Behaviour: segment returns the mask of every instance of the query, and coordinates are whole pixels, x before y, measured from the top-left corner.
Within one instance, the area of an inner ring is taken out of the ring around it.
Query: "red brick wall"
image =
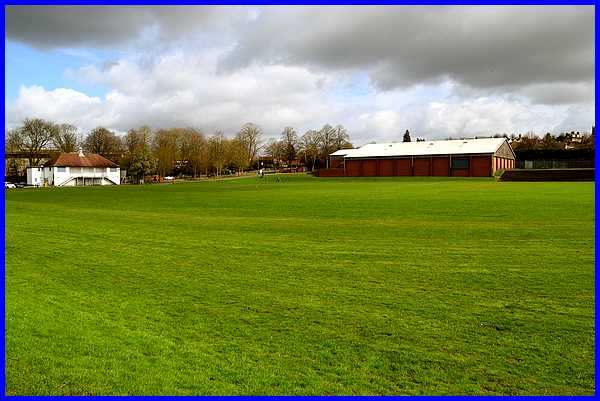
[[[471,159],[471,176],[478,177],[486,177],[491,176],[492,158],[491,156],[473,156]]]
[[[396,173],[396,175],[401,176],[410,176],[412,175],[411,166],[411,159],[399,159],[395,161]]]
[[[449,174],[449,169],[450,165],[449,158],[447,157],[437,157],[432,159],[433,161],[433,176],[448,176]]]
[[[339,159],[331,158],[330,162],[330,166],[331,168],[335,168],[342,167],[343,163],[343,159]]]
[[[414,161],[414,176],[429,176],[430,174],[430,159],[428,158],[415,158]]]
[[[346,176],[431,176],[447,176],[450,169],[450,161],[449,157],[426,157],[418,158],[414,158],[414,165],[411,169],[411,158],[396,159],[346,160]],[[488,156],[472,156],[470,159],[470,169],[452,169],[452,176],[463,177],[469,176],[486,177],[493,174],[492,167],[501,168],[510,168],[513,161],[505,159]]]
[[[359,160],[347,160],[346,163],[346,175],[348,176],[355,177],[360,175],[360,165],[361,161]]]
[[[344,176],[344,172],[342,168],[330,168],[328,169],[320,169],[315,172],[315,175],[319,177],[342,177]]]
[[[381,176],[394,176],[394,160],[388,159],[383,159],[379,160],[379,168],[378,175]]]
[[[468,177],[469,175],[469,169],[452,169],[452,176],[459,177]]]
[[[362,160],[362,176],[377,176],[377,160]]]

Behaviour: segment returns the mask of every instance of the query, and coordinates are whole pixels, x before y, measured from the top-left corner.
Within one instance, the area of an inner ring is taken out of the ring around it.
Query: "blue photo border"
[[[439,0],[407,1],[381,0],[376,1],[354,0],[328,0],[324,1],[312,0],[299,1],[295,0],[239,1],[201,1],[179,0],[171,4],[162,0],[143,0],[139,2],[130,1],[108,0],[75,1],[71,0],[44,1],[36,0],[25,1],[17,0],[3,1],[2,14],[2,29],[5,33],[5,7],[12,5],[167,5],[307,5],[311,4],[330,5],[483,5],[596,5],[596,1],[577,1],[573,2],[552,0],[540,1],[461,1]],[[2,242],[1,265],[3,279],[1,283],[2,293],[1,311],[3,317],[1,321],[2,341],[1,346],[3,355],[0,376],[2,387],[0,391],[0,398],[8,398],[18,400],[34,399],[39,400],[52,400],[61,396],[6,396],[6,381],[5,300],[5,243],[6,239],[5,226],[5,199],[3,195],[1,201],[4,211],[1,219],[4,235],[4,241]],[[326,396],[69,396],[73,399],[89,399],[116,400],[125,397],[134,397],[138,399],[154,399],[158,397],[162,400],[189,398],[219,400],[233,400],[248,399],[259,400],[292,398],[306,401],[320,399]],[[447,398],[471,400],[476,399],[495,400],[501,398],[518,398],[522,400],[535,400],[544,396],[452,396],[416,396],[420,399],[429,400],[442,400]],[[599,373],[597,346],[600,338],[597,328],[600,321],[598,317],[598,305],[595,300],[597,295],[600,282],[598,275],[598,262],[595,258],[595,272],[594,276],[595,286],[594,306],[595,310],[595,383]],[[594,208],[595,230],[594,252],[597,256],[599,247],[597,240],[599,236],[598,220],[596,216],[599,191],[595,184],[595,196]],[[600,398],[600,393],[595,384],[595,396],[552,396],[552,400],[581,399],[591,399]],[[334,396],[337,400],[350,401],[358,398],[363,400],[379,398],[379,396]],[[5,174],[0,174],[0,182],[4,192]],[[600,172],[595,168],[595,183],[600,181]],[[595,159],[599,160],[600,152],[596,142],[595,151]],[[6,125],[6,105],[3,101],[3,120]],[[595,23],[595,48],[598,40],[598,27]],[[6,58],[6,37],[3,43],[3,58]],[[394,399],[404,398],[412,396],[385,396]],[[3,146],[0,152],[4,160],[5,151]],[[598,87],[595,81],[595,94],[598,95]],[[594,12],[596,22],[598,11],[595,7]],[[595,118],[597,122],[597,111],[595,107]],[[595,63],[595,72],[599,68]]]

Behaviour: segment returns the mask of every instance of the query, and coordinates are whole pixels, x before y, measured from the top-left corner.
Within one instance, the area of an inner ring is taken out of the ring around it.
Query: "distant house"
[[[77,153],[62,153],[54,158],[45,163],[40,167],[27,167],[27,184],[37,186],[80,186],[103,185],[120,185],[120,170],[118,165],[98,154],[84,154],[81,150]]]

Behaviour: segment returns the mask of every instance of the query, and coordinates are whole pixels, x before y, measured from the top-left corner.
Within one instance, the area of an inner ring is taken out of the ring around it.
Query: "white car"
[[[16,188],[16,185],[12,183],[8,182],[5,182],[5,189],[12,189]]]

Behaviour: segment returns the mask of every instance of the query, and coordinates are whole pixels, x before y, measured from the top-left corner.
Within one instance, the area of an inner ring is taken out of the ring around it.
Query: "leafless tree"
[[[301,137],[299,141],[299,145],[300,151],[303,157],[305,165],[311,166],[311,171],[313,171],[315,167],[315,164],[319,157],[320,150],[319,149],[319,135],[317,131],[313,130],[309,130]]]
[[[172,173],[179,155],[179,149],[178,144],[181,133],[181,129],[173,128],[174,129],[160,130],[154,135],[152,150],[158,162],[157,169],[159,175],[164,176]]]
[[[207,144],[203,134],[198,130],[191,128],[183,130],[180,136],[179,150],[181,159],[185,166],[185,170],[189,172],[194,178],[198,176],[200,172],[208,167],[208,159]]]
[[[226,161],[226,140],[224,136],[223,131],[217,130],[208,140],[208,154],[211,165],[215,168],[218,177],[221,173]]]
[[[296,158],[297,154],[298,141],[298,137],[296,131],[291,127],[285,127],[281,135],[282,148],[283,152],[283,157],[287,162],[290,167],[292,162]]]
[[[120,139],[115,134],[115,133],[103,127],[97,127],[91,131],[84,141],[84,145],[83,147],[86,152],[99,154],[114,161],[120,161],[122,148]]]
[[[78,135],[77,128],[70,124],[60,124],[56,133],[53,139],[54,146],[60,151],[66,153],[75,152],[77,148],[78,142]]]
[[[16,177],[21,175],[24,167],[23,164],[19,162],[20,159],[8,154],[19,152],[21,148],[22,139],[20,135],[20,131],[18,129],[14,130],[10,130],[6,131],[5,138],[5,151],[6,157],[5,162],[6,176]]]
[[[30,166],[39,166],[43,154],[49,144],[51,144],[52,138],[55,137],[58,131],[58,126],[51,122],[41,119],[26,119],[21,127],[18,129],[20,138],[20,150],[27,154],[28,161]]]
[[[247,123],[242,126],[240,131],[237,136],[239,140],[243,145],[245,147],[248,158],[248,165],[251,165],[256,158],[258,154],[258,150],[260,145],[261,140],[262,132],[261,128],[257,125],[253,123]]]

